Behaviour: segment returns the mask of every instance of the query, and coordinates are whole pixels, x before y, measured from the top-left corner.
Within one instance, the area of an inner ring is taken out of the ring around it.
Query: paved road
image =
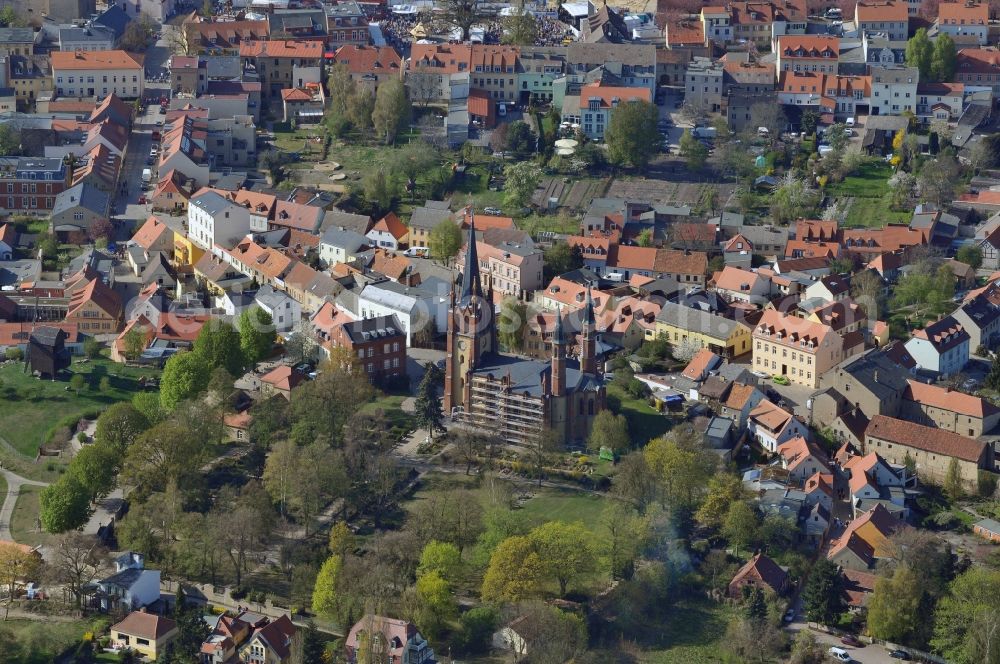
[[[49,485],[47,483],[30,480],[22,477],[6,469],[0,469],[0,471],[6,480],[8,489],[2,505],[0,508],[0,540],[15,541],[10,530],[10,522],[16,501],[22,486],[27,485],[44,487]]]
[[[860,664],[898,664],[901,660],[890,658],[888,650],[879,645],[868,645],[861,648],[854,648],[841,644],[839,637],[814,630],[809,630],[816,637],[817,641],[825,646],[836,646],[849,652],[853,662]],[[808,629],[803,624],[792,624],[788,629],[793,635],[803,628]]]

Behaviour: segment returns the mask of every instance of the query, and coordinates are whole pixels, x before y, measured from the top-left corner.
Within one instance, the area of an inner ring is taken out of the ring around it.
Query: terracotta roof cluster
[[[50,56],[53,71],[68,70],[125,70],[142,69],[144,56],[120,50],[111,50],[109,51],[53,51]]]
[[[875,438],[896,444],[975,463],[978,463],[986,446],[983,442],[945,430],[924,426],[908,421],[877,414],[872,419],[866,432],[866,438]]]

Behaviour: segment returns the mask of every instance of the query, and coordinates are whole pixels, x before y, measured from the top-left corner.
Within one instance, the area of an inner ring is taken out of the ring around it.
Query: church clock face
[[[458,345],[459,350],[463,350],[462,351],[466,350],[467,346],[467,342],[464,340],[459,340],[457,345]]]

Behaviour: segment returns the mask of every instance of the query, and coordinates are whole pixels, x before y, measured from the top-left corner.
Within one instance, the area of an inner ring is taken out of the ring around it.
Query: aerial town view
[[[0,664],[893,664],[1000,664],[1000,0],[407,0],[6,0],[0,4]]]

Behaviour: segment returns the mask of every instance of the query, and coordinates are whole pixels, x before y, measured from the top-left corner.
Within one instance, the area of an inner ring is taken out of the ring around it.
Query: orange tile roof
[[[989,6],[985,3],[955,2],[941,2],[938,7],[938,17],[939,25],[945,24],[958,25],[987,25],[989,20]]]
[[[652,247],[646,247],[614,245],[608,259],[608,266],[633,270],[640,270],[653,271],[655,268],[657,249]]]
[[[140,54],[134,54],[121,50],[113,50],[109,51],[53,51],[50,55],[52,70],[87,70],[142,69],[144,57]]]
[[[414,43],[411,48],[410,65],[415,68],[430,67],[442,73],[454,73],[470,71],[471,49],[470,45],[454,44],[424,44]]]
[[[155,216],[151,215],[133,236],[132,241],[147,250],[165,233],[172,232],[166,224],[161,221]]]
[[[176,624],[173,620],[143,611],[133,611],[121,621],[111,627],[113,631],[153,641],[163,637],[176,629]]]
[[[784,255],[788,258],[803,257],[813,257],[836,258],[839,254],[841,248],[839,243],[833,242],[817,242],[796,239],[787,241]]]
[[[908,3],[894,0],[870,0],[858,2],[856,6],[856,15],[859,22],[908,22]]]
[[[814,352],[818,351],[827,337],[835,334],[830,326],[785,314],[774,309],[767,309],[763,314],[753,333],[755,337],[763,335],[763,330],[771,333],[764,336],[769,342],[793,347],[804,352]],[[812,348],[807,347],[808,342],[814,343]],[[779,339],[778,333],[782,335]]]
[[[307,102],[313,100],[313,95],[309,92],[303,89],[297,88],[286,88],[281,90],[281,96],[283,101],[294,101]]]
[[[891,516],[886,508],[880,504],[868,512],[850,522],[841,537],[832,542],[828,557],[832,558],[849,547],[857,553],[864,560],[870,564],[875,556],[875,546],[879,542],[870,542],[864,539],[858,532],[865,524],[872,524],[884,538],[888,538],[902,525]]]
[[[888,224],[882,228],[866,229],[843,229],[842,234],[843,246],[850,251],[877,251],[881,253],[897,251],[909,247],[926,244],[928,238],[925,230],[910,229],[907,225],[897,224]]]
[[[261,382],[271,385],[278,389],[285,390],[291,390],[306,379],[301,373],[286,365],[280,365],[267,373],[261,378]]]
[[[0,322],[0,346],[10,346],[27,343],[32,330],[44,324],[35,322]],[[76,341],[79,335],[77,323],[47,322],[43,326],[58,328],[65,332],[70,341]]]
[[[68,309],[66,316],[70,317],[78,314],[83,306],[92,302],[110,317],[115,318],[120,317],[122,310],[122,306],[119,295],[103,283],[100,278],[93,278],[84,286],[74,291],[70,297]]]
[[[992,416],[1000,409],[988,400],[948,388],[908,379],[904,397],[923,405],[953,412],[969,417],[982,418]]]
[[[723,405],[740,411],[748,402],[756,390],[756,386],[738,383],[734,383],[731,388]]]
[[[787,423],[791,421],[793,415],[786,411],[767,399],[764,399],[750,412],[749,417],[764,426],[769,430],[773,432],[777,432],[783,429]]]
[[[707,348],[703,348],[698,351],[691,360],[683,371],[682,375],[692,380],[700,380],[714,363],[721,358]]]
[[[600,83],[593,83],[582,87],[579,96],[581,109],[586,109],[591,100],[598,99],[602,108],[609,109],[619,102],[638,101],[650,102],[652,98],[650,89],[645,87],[625,87],[607,86]]]
[[[763,277],[756,272],[729,265],[724,267],[722,271],[718,273],[713,277],[716,289],[737,292],[749,292]]]
[[[407,235],[408,229],[394,212],[390,212],[373,225],[369,232],[374,231],[386,232],[392,235],[396,240],[400,240]]]
[[[817,72],[806,72],[782,71],[779,77],[778,91],[790,94],[822,94],[824,82],[824,75]]]
[[[785,460],[785,465],[789,470],[793,470],[806,460],[811,457],[825,464],[826,460],[825,455],[818,448],[801,436],[797,436],[778,446],[777,453]]]
[[[695,45],[703,45],[705,42],[705,36],[702,23],[699,21],[685,19],[677,21],[673,21],[668,24],[666,30],[666,42],[668,46]]]
[[[321,58],[323,54],[323,43],[318,41],[286,40],[258,41],[245,41],[240,44],[240,57],[300,58],[315,59]]]
[[[274,216],[271,221],[274,225],[309,232],[317,232],[326,212],[319,207],[302,204],[292,201],[277,200],[275,204]]]
[[[346,322],[352,322],[356,320],[347,310],[338,308],[336,305],[330,302],[325,302],[313,316],[311,322],[315,328],[329,335],[334,328]]]
[[[945,430],[921,425],[908,421],[876,414],[872,419],[866,432],[866,438],[872,437],[909,447],[971,462],[978,462],[982,456],[986,443]]]
[[[795,58],[799,57],[810,58],[827,57],[835,59],[839,57],[839,41],[838,37],[815,35],[783,35],[778,37],[779,50],[782,58]],[[796,55],[800,50],[803,55]]]
[[[360,75],[373,74],[398,74],[402,66],[402,57],[390,46],[378,47],[355,45],[343,45],[334,53],[333,64],[344,64],[352,74]]]

